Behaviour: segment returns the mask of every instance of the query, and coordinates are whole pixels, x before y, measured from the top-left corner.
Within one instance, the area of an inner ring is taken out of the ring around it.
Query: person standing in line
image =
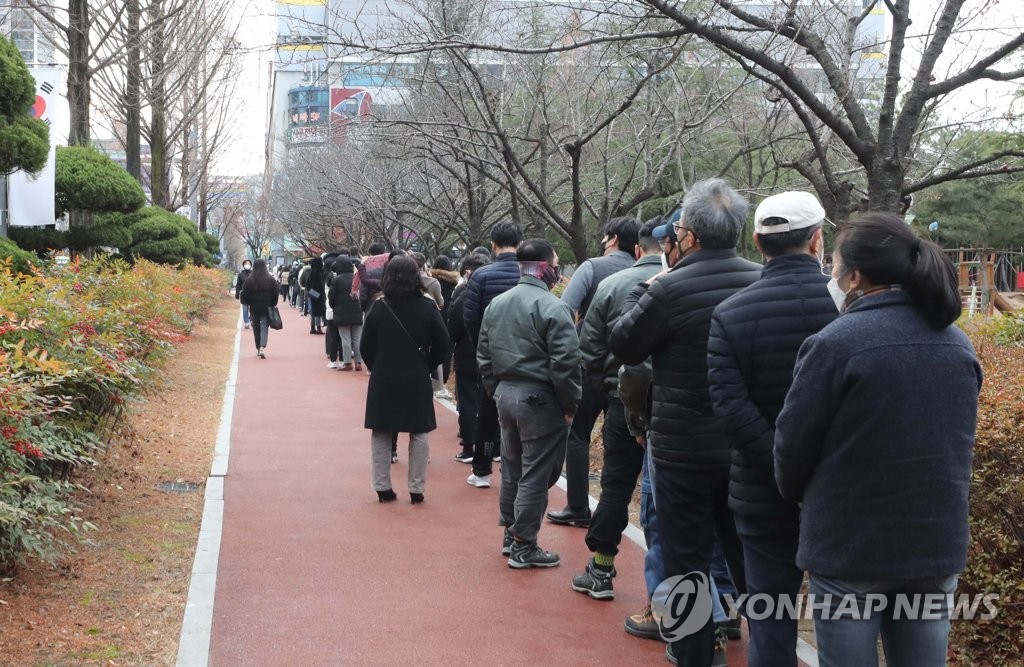
[[[796,564],[809,573],[810,593],[832,604],[813,608],[818,659],[822,667],[864,667],[878,664],[877,646],[880,635],[888,667],[942,667],[946,665],[951,602],[967,559],[969,535],[968,502],[982,372],[969,338],[954,324],[962,311],[957,276],[952,262],[935,243],[917,238],[899,214],[873,211],[854,218],[845,225],[836,239],[829,291],[841,315],[802,344],[796,361],[794,379],[777,420],[773,448],[775,477],[782,498],[801,505]],[[912,617],[901,611],[900,597],[913,608],[929,610]]]
[[[522,239],[522,232],[517,224],[510,222],[499,222],[491,229],[491,240],[493,251],[493,259],[491,263],[478,269],[469,278],[463,312],[466,329],[475,345],[479,338],[482,320],[486,309],[494,298],[518,285],[521,275],[515,252]],[[467,484],[479,488],[490,488],[494,461],[500,457],[500,432],[497,407],[492,397],[483,391],[477,418],[477,431],[472,435],[474,456],[472,473],[467,477]]]
[[[607,408],[606,396],[595,386],[586,383],[583,388],[583,398],[569,433],[566,451],[565,469],[567,493],[567,506],[560,510],[548,512],[546,517],[553,523],[587,528],[592,520],[589,502],[590,447],[593,428],[597,419]],[[584,261],[573,274],[561,298],[575,314],[579,332],[599,286],[607,277],[633,266],[640,222],[634,218],[620,217],[611,219],[606,225],[601,243],[601,256]]]
[[[280,295],[281,299],[287,300],[288,298],[289,282],[288,284],[289,269],[288,265],[282,264],[277,267],[277,279],[278,279]]]
[[[626,364],[637,364],[652,356],[652,418],[648,441],[654,466],[652,471],[666,577],[698,573],[708,580],[716,535],[720,541],[737,593],[745,592],[741,547],[727,502],[730,458],[725,426],[712,410],[707,377],[707,345],[713,309],[722,301],[759,279],[762,267],[738,256],[735,249],[747,217],[748,203],[721,178],[696,182],[686,194],[675,230],[682,258],[675,266],[633,289],[623,307],[623,314],[610,334],[610,350]],[[709,667],[722,651],[711,618],[698,631],[669,644],[665,650],[668,661],[692,667]]]
[[[298,277],[301,267],[301,262],[296,259],[289,270],[288,275],[289,296],[288,301],[290,307],[295,308],[299,294]]]
[[[242,269],[238,274],[236,278],[235,289],[235,298],[240,301],[243,320],[243,325],[245,329],[250,328],[251,319],[249,306],[240,300],[241,291],[246,279],[251,275],[252,269],[252,263],[249,259],[245,259],[242,264]]]
[[[838,313],[826,287],[829,277],[822,275],[824,209],[812,194],[792,191],[768,197],[757,207],[754,217],[754,241],[767,260],[760,280],[721,303],[714,310],[708,344],[708,381],[714,412],[725,423],[731,450],[729,501],[744,552],[745,577],[749,596],[776,596],[776,610],[786,596],[798,596],[804,575],[796,563],[800,511],[797,505],[783,499],[775,484],[772,451],[777,418],[791,384],[797,353],[804,341],[834,320]],[[751,614],[747,620],[749,630],[748,663],[751,667],[797,667],[797,619]]]
[[[442,292],[440,282],[435,278],[431,276],[427,265],[426,258],[421,252],[412,252],[410,255],[416,263],[419,270],[426,294],[432,298],[437,305],[439,310],[443,310],[445,306],[445,301]]]
[[[333,268],[335,276],[329,292],[330,304],[333,310],[334,325],[337,329],[341,345],[341,362],[334,367],[344,371],[362,371],[362,357],[360,351],[360,346],[363,318],[358,300],[351,293],[351,287],[354,274],[354,268],[350,257],[340,256],[334,261]]]
[[[612,579],[615,575],[614,561],[622,535],[629,522],[629,505],[643,467],[644,448],[630,432],[618,388],[620,362],[608,348],[608,335],[618,320],[626,297],[637,284],[650,278],[662,270],[661,246],[651,235],[661,218],[640,227],[636,248],[637,260],[633,267],[613,273],[601,281],[591,301],[581,329],[580,345],[584,366],[584,395],[589,382],[591,392],[597,392],[606,406],[603,432],[604,454],[599,501],[586,535],[586,543],[593,555],[582,573],[575,575],[571,582],[572,589],[596,599],[609,600],[614,598]]]
[[[383,298],[375,301],[366,317],[360,347],[362,357],[371,372],[368,387],[364,426],[371,430],[372,482],[380,503],[397,499],[391,483],[389,456],[396,433],[410,433],[408,483],[412,504],[423,502],[429,452],[428,433],[437,427],[429,372],[439,364],[448,348],[448,336],[435,303],[425,297],[417,266],[412,258],[399,255],[387,263],[382,284]]]
[[[310,334],[323,334],[323,321],[325,316],[326,306],[324,271],[323,260],[319,257],[314,257],[310,262],[310,270],[307,280],[307,307],[310,317]]]
[[[442,254],[435,259],[430,270],[430,275],[439,281],[444,305],[442,309],[442,319],[448,324],[450,311],[455,289],[460,282],[460,274],[454,270],[451,259],[446,255]],[[451,349],[442,364],[442,384],[447,385],[450,375],[452,363]]]
[[[267,268],[266,260],[260,258],[255,261],[251,273],[241,287],[239,298],[241,303],[248,308],[252,318],[255,343],[257,354],[260,358],[265,358],[265,349],[268,342],[269,320],[269,307],[277,305],[279,296],[278,283],[269,272]]]
[[[298,273],[297,281],[300,291],[299,299],[300,301],[300,314],[304,317],[309,315],[309,300],[307,295],[309,284],[309,276],[312,269],[310,262],[304,262]]]
[[[501,525],[505,527],[502,548],[510,568],[519,569],[558,566],[559,556],[540,547],[537,540],[550,490],[560,476],[568,428],[581,397],[581,360],[578,338],[569,308],[549,291],[559,279],[557,256],[549,242],[539,238],[524,242],[515,253],[522,277],[515,287],[494,298],[484,313],[477,351],[480,379],[485,390],[497,403],[501,432],[502,481],[499,500]]]
[[[460,452],[454,457],[459,463],[473,463],[473,437],[476,431],[476,422],[481,400],[481,390],[476,359],[476,346],[466,329],[464,318],[464,307],[467,284],[464,280],[453,291],[447,326],[454,353],[449,357],[453,359],[456,382],[456,396],[459,426]],[[478,269],[490,263],[489,257],[474,253],[462,260],[461,269],[463,277],[467,279]]]
[[[387,252],[383,244],[374,242],[369,248],[369,256],[356,263],[357,269],[353,279],[353,295],[357,297],[363,312],[366,313],[380,292],[381,283],[384,273],[384,268],[392,254]]]

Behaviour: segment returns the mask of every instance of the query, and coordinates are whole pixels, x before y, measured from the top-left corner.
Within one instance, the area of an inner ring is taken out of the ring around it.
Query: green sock
[[[603,570],[610,571],[613,569],[614,561],[615,556],[601,553],[594,553],[594,560],[595,566]]]

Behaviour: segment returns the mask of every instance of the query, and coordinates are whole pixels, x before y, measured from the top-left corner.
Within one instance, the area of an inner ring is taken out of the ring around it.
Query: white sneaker
[[[466,480],[469,485],[479,488],[490,488],[491,484],[491,475],[482,476],[478,476],[475,474],[470,474]]]
[[[338,362],[337,362],[332,361],[327,363],[327,368],[330,369],[337,369],[339,366]]]
[[[258,356],[261,358],[266,358],[265,355],[265,348],[260,348],[258,352]]]
[[[434,397],[438,399],[449,400],[453,397],[447,389],[443,389],[434,392]]]
[[[249,323],[245,323],[244,326],[245,329],[250,329],[250,325]]]

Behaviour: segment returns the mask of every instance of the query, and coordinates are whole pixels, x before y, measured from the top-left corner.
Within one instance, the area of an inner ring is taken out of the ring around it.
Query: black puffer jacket
[[[521,275],[515,252],[506,252],[498,255],[492,263],[481,267],[472,273],[468,283],[464,307],[464,319],[466,328],[473,340],[478,340],[484,313],[487,307],[494,298],[518,285]]]
[[[363,321],[363,314],[358,299],[351,295],[353,276],[351,262],[348,266],[348,272],[338,273],[334,276],[328,295],[329,303],[333,312],[332,322],[336,326],[343,326],[360,325]],[[340,263],[336,261],[334,266],[338,267]]]
[[[623,314],[610,334],[610,348],[625,364],[636,364],[651,356],[653,369],[652,413],[650,445],[652,457],[658,464],[695,470],[723,469],[729,466],[729,450],[724,426],[713,412],[708,391],[707,368],[707,344],[712,313],[716,305],[760,278],[762,266],[737,256],[734,249],[699,250],[680,261],[672,270],[648,287],[642,283],[633,289],[623,305]]]
[[[714,310],[708,347],[708,376],[710,393],[715,414],[722,419],[730,438],[732,461],[730,473],[730,507],[739,514],[794,519],[799,508],[780,497],[774,477],[773,448],[776,420],[792,382],[797,352],[805,339],[821,330],[839,315],[826,287],[829,278],[823,275],[815,257],[803,254],[782,256],[771,260],[765,267],[760,280],[722,303]]]
[[[455,289],[446,324],[454,352],[453,357],[453,366],[458,373],[477,373],[476,354],[476,345],[467,332],[464,317],[465,298],[467,291],[465,284]]]

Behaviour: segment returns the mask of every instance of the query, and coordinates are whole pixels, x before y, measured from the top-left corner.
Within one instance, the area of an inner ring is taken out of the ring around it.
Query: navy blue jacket
[[[806,254],[793,254],[773,258],[764,268],[760,280],[721,303],[713,313],[708,348],[708,377],[710,394],[715,414],[722,419],[729,437],[732,456],[728,504],[735,512],[746,515],[791,519],[789,531],[795,531],[798,507],[780,497],[774,477],[773,446],[776,420],[791,385],[797,352],[807,337],[818,332],[839,315],[826,287],[829,278],[823,275],[818,260]]]
[[[611,351],[625,364],[637,364],[652,356],[653,371],[652,412],[649,443],[653,460],[662,466],[712,471],[729,469],[730,455],[724,426],[712,410],[707,378],[707,346],[713,309],[724,300],[759,279],[762,266],[737,256],[734,249],[703,249],[686,257],[649,287],[641,283],[630,292],[622,307],[622,315],[612,330],[609,341]]]
[[[933,329],[905,291],[888,291],[856,299],[844,314],[804,343],[798,355],[793,384],[777,421],[774,451],[776,479],[783,498],[802,503],[797,565],[816,575],[850,580],[893,580],[951,576],[965,568],[968,540],[968,500],[981,371],[969,338],[955,326]]]
[[[469,280],[466,293],[463,314],[466,329],[474,341],[478,340],[484,312],[494,298],[518,285],[521,275],[515,252],[500,253],[492,263],[481,267],[472,273]]]

